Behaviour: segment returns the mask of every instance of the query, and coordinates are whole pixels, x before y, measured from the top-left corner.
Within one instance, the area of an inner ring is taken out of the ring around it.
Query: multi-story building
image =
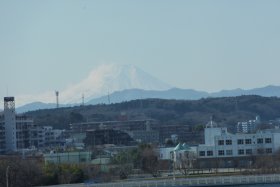
[[[4,111],[1,117],[0,118],[0,152],[1,154],[11,152],[15,152],[21,149],[30,148],[35,145],[38,144],[39,139],[38,138],[37,133],[32,133],[32,131],[37,128],[36,127],[33,122],[33,119],[23,115],[16,115],[15,110],[15,102],[14,97],[5,97],[4,100]]]
[[[272,154],[278,151],[280,147],[280,132],[276,130],[272,130],[260,131],[256,133],[252,134],[232,134],[227,132],[227,128],[223,127],[218,127],[215,123],[211,121],[206,126],[204,133],[205,139],[205,143],[197,146],[198,154],[198,158],[216,158],[239,157],[243,157],[257,155],[268,154]]]
[[[44,127],[39,127],[41,128],[39,132],[41,132],[42,136],[39,137],[41,137],[40,140],[42,140],[42,144],[38,147],[49,148],[63,146],[65,143],[65,130],[53,129],[53,127],[51,126],[42,126]]]
[[[151,129],[155,129],[157,126],[157,124],[155,120],[149,119],[145,119],[147,120],[137,120],[117,121],[111,121],[91,122],[73,123],[69,125],[72,132],[84,132],[87,130],[94,130],[107,128],[108,129],[120,130],[125,131],[129,131],[146,130],[146,125],[148,122],[151,127]]]
[[[158,128],[157,124],[155,120],[147,119],[145,120],[138,120],[116,121],[112,121],[94,122],[90,122],[78,123],[70,124],[70,129],[72,136],[73,137],[78,135],[82,136],[82,132],[85,136],[85,132],[91,131],[94,130],[97,132],[101,132],[102,131],[97,131],[103,129],[119,131],[129,134],[135,141],[149,143],[158,143],[159,141],[159,131],[156,129]]]
[[[159,138],[161,143],[164,143],[166,139],[170,139],[172,136],[176,135],[176,136],[180,142],[191,142],[193,137],[193,132],[192,134],[191,129],[189,125],[182,124],[178,124],[168,125],[163,124],[159,125]]]
[[[135,144],[135,142],[128,134],[124,132],[119,130],[107,129],[101,129],[97,130],[87,130],[86,135],[86,137],[84,141],[87,146],[91,146],[94,147],[97,145],[111,144],[118,145],[131,145]]]
[[[15,101],[14,97],[4,97],[4,110],[0,118],[0,154],[16,152],[23,149],[28,149],[43,148],[63,145],[65,143],[64,132],[63,130],[57,130],[47,126],[45,127],[40,127],[34,124],[33,119],[24,115],[16,115],[15,108]]]
[[[242,122],[238,122],[236,128],[237,128],[237,132],[240,133],[254,133],[256,130],[261,121],[260,122],[260,117],[258,116],[257,115],[255,120],[251,120]]]

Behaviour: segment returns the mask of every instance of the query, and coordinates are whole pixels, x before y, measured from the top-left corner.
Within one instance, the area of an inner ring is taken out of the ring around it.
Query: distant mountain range
[[[141,69],[133,65],[104,64],[96,68],[91,71],[87,77],[80,81],[75,84],[70,85],[64,89],[59,90],[59,98],[60,102],[64,104],[81,103],[82,98],[83,94],[86,102],[93,99],[118,91],[129,89],[159,90],[166,90],[174,87],[162,81],[147,73]],[[33,95],[20,95],[16,96],[16,102],[18,106],[36,101],[47,103],[51,103],[55,102],[55,96],[54,91],[48,91],[44,93]],[[36,106],[40,105],[36,102]]]
[[[99,98],[90,100],[87,104],[98,104],[103,103],[107,104],[112,103],[116,103],[138,99],[156,98],[163,99],[167,99],[190,100],[195,100],[203,98],[212,97],[231,97],[245,95],[257,95],[267,97],[280,97],[280,86],[265,86],[267,87],[258,88],[247,90],[239,89],[227,90],[223,90],[218,92],[210,93],[202,91],[199,91],[191,89],[184,89],[174,88],[163,91],[153,91],[137,89],[133,89],[114,92],[108,96],[104,96]]]
[[[84,101],[86,105],[93,104],[102,104],[116,103],[138,99],[156,98],[163,99],[197,100],[196,99],[211,97],[223,97],[232,96],[249,95],[272,96],[280,97],[280,86],[270,86],[248,90],[237,89],[231,90],[223,90],[219,92],[211,93],[189,89],[180,89],[170,85],[158,79],[137,67],[133,65],[104,64],[92,70],[87,77],[79,82],[59,91],[59,95],[60,107],[74,106],[81,105],[82,101],[82,94],[84,97]],[[16,102],[20,107],[17,108],[17,112],[20,113],[41,109],[48,109],[55,108],[56,104],[52,103],[55,101],[55,95],[53,91],[49,91],[44,93],[36,95],[23,95],[16,96]]]
[[[223,90],[218,92],[211,93],[189,89],[184,89],[174,88],[161,91],[157,90],[132,89],[125,89],[127,90],[113,92],[112,94],[93,99],[92,99],[85,103],[86,105],[95,104],[105,104],[116,103],[133,100],[138,99],[156,98],[163,99],[191,100],[195,100],[203,98],[212,97],[229,97],[245,95],[257,95],[267,97],[280,97],[280,86],[270,86],[272,85],[264,87],[246,90],[240,89],[227,90]],[[47,104],[40,102],[34,102],[20,107],[16,109],[18,113],[35,110],[42,109],[55,108],[56,104],[51,103]],[[61,107],[82,105],[80,104],[64,105],[60,105]]]

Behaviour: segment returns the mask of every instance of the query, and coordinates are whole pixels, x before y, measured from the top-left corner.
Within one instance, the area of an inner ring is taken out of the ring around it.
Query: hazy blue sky
[[[133,64],[162,80],[177,87],[211,91],[217,91],[222,89],[262,87],[269,84],[280,85],[279,71],[280,67],[280,1],[262,0],[203,1],[195,0],[191,1],[183,0],[148,0],[128,1],[115,0],[109,1],[79,0],[47,0],[43,1],[17,0],[0,0],[0,62],[1,68],[0,77],[0,97],[6,96],[6,88],[9,84],[9,94],[34,94],[49,90],[62,89],[85,78],[92,69],[103,63],[110,63]]]

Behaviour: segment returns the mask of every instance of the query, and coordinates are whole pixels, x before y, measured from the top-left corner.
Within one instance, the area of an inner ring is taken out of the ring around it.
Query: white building
[[[171,160],[173,159],[173,155],[174,147],[162,147],[158,149],[159,155],[159,159],[162,160]]]
[[[257,127],[260,124],[261,120],[260,122],[260,117],[258,116],[257,115],[255,120],[251,120],[243,122],[238,122],[236,128],[237,128],[237,132],[240,133],[251,133],[255,132],[255,131]]]
[[[32,133],[32,129],[36,129],[36,127],[33,122],[33,119],[30,118],[26,116],[16,115],[15,110],[15,104],[14,97],[5,97],[4,100],[4,110],[3,115],[0,116],[0,154],[6,153],[9,152],[14,152],[22,149],[31,148],[38,140],[36,133]]]
[[[227,132],[227,128],[218,127],[215,123],[211,121],[206,126],[204,131],[205,143],[197,146],[198,154],[198,158],[214,158],[221,157],[219,158],[226,157],[241,157],[253,155],[272,154],[279,150],[280,146],[280,132],[275,130],[273,131],[267,130],[258,132],[254,134],[232,134]]]
[[[42,138],[42,145],[38,146],[40,147],[45,148],[50,148],[63,146],[65,143],[65,130],[53,129],[53,127],[51,126],[44,126],[39,128],[41,128],[42,135],[41,140]]]
[[[10,153],[15,152],[26,149],[42,148],[59,145],[63,145],[65,141],[63,136],[64,132],[63,130],[55,130],[51,127],[40,127],[35,125],[33,119],[29,117],[22,115],[16,115],[15,108],[15,102],[14,97],[4,97],[4,110],[2,115],[0,115],[0,154]]]
[[[168,160],[173,161],[173,169],[177,169],[182,170],[185,172],[190,169],[193,168],[193,162],[196,160],[197,156],[197,147],[191,147],[189,146],[185,143],[179,143],[176,147],[160,148],[159,149],[159,159],[162,160]]]

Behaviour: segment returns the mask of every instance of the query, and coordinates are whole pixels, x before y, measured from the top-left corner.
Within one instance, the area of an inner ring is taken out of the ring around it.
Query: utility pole
[[[108,104],[111,104],[110,99],[110,95],[108,90]]]
[[[6,171],[6,187],[9,187],[9,170],[10,166],[7,166]]]
[[[59,108],[59,91],[55,91],[56,99],[56,108]]]

